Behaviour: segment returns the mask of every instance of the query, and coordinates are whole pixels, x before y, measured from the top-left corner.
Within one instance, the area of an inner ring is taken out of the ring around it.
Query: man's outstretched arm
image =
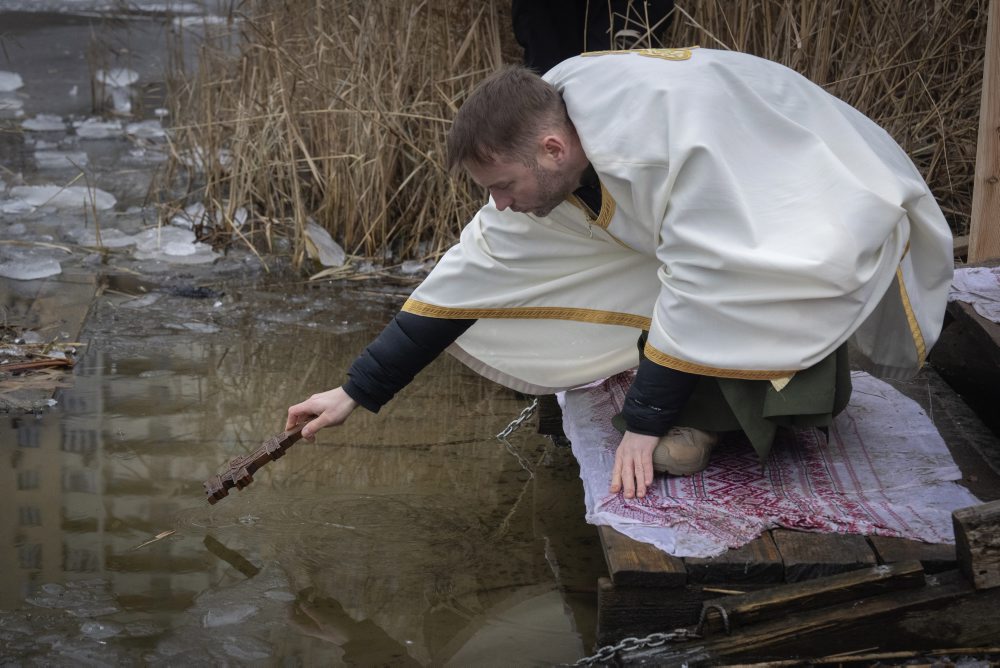
[[[380,334],[353,363],[348,372],[348,380],[343,386],[312,396],[308,399],[289,408],[286,430],[310,415],[318,416],[303,427],[302,436],[311,440],[319,429],[342,424],[358,405],[377,413],[389,400],[474,323],[475,319],[446,319],[426,317],[400,311]]]

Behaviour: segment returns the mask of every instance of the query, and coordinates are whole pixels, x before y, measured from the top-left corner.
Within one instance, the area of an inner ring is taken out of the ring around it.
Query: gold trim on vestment
[[[566,198],[568,202],[582,211],[589,221],[594,216],[593,212],[587,204],[574,194],[570,194]]]
[[[592,209],[579,197],[572,193],[566,198],[570,203],[580,209],[591,223],[598,226],[606,231],[615,213],[617,205],[615,200],[602,182],[599,182],[601,193],[601,201],[600,212],[595,215]]]
[[[700,47],[697,46],[682,48],[653,48],[610,50],[583,52],[582,56],[620,55],[633,54],[673,61],[681,61],[690,59],[692,55],[692,50]]]
[[[616,210],[616,202],[610,193],[606,188],[602,182],[600,182],[601,196],[601,208],[597,218],[593,223],[606,231],[608,228]]]
[[[796,370],[753,370],[717,368],[694,363],[679,359],[669,355],[655,348],[647,341],[644,350],[645,357],[658,365],[684,372],[705,376],[751,380],[768,380],[785,378],[795,374]]]
[[[433,305],[410,298],[404,304],[401,310],[423,316],[448,319],[473,319],[486,318],[509,319],[554,319],[631,327],[638,329],[649,330],[651,318],[625,313],[593,309],[566,307],[523,307],[501,308],[456,308]]]
[[[925,360],[926,350],[926,344],[913,310],[904,281],[901,266],[896,269],[896,276],[899,286],[901,303],[904,310],[917,352],[918,365],[922,366]]]
[[[590,207],[584,201],[574,194],[567,195],[567,201],[581,210],[587,218],[589,224],[598,226],[602,229],[620,246],[629,250],[634,250],[607,229],[616,211],[617,206],[616,202],[610,193],[605,187],[603,183],[599,182],[601,190],[601,204],[600,213],[594,219],[594,213]]]

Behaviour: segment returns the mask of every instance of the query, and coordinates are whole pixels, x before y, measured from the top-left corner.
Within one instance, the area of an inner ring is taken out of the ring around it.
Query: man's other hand
[[[320,429],[329,426],[337,426],[343,423],[358,405],[342,388],[339,387],[329,391],[312,395],[309,399],[288,408],[288,416],[285,428],[287,430],[293,427],[301,421],[313,415],[317,416],[302,429],[302,437],[310,441],[314,440],[316,432]]]
[[[652,454],[659,441],[659,437],[637,434],[626,431],[620,444],[616,450],[611,482],[609,492],[616,494],[622,490],[625,498],[644,497],[648,487],[652,482],[654,473],[653,466]]]

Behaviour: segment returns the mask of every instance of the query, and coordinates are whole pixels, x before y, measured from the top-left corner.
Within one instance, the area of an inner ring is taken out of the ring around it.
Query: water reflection
[[[375,294],[363,299],[331,291],[281,291],[225,286],[221,298],[193,299],[178,291],[104,296],[92,313],[85,338],[90,343],[71,387],[60,392],[58,410],[38,417],[7,417],[0,435],[0,479],[11,497],[0,516],[0,616],[0,640],[9,656],[202,664],[287,657],[347,665],[542,664],[577,659],[592,642],[595,580],[602,566],[594,531],[582,523],[582,493],[571,456],[531,433],[517,433],[513,444],[538,470],[532,479],[492,436],[525,405],[523,399],[478,378],[450,359],[439,360],[377,418],[360,411],[341,430],[323,432],[317,444],[299,442],[282,458],[259,471],[250,487],[210,506],[203,499],[202,482],[233,456],[245,453],[282,427],[286,406],[341,381],[343,370],[392,312],[396,296]],[[50,612],[28,617],[24,600]],[[176,533],[142,545],[167,529]]]

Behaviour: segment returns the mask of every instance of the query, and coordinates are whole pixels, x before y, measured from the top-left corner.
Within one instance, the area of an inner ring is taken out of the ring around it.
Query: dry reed
[[[313,218],[352,254],[384,259],[433,258],[452,243],[483,195],[467,181],[454,181],[443,168],[442,149],[451,117],[478,80],[518,55],[511,43],[506,1],[286,0],[282,3],[256,2],[241,26],[238,43],[204,41],[197,71],[178,78],[170,94],[174,120],[171,160],[156,188],[174,193],[179,183],[186,198],[204,203],[223,224],[201,230],[243,240],[254,248],[272,251],[277,236],[289,237],[296,264],[305,258],[304,225]],[[796,69],[878,121],[905,147],[936,193],[956,234],[968,227],[985,36],[985,0],[904,2],[900,0],[852,0],[841,2],[769,0],[680,0],[663,43],[736,49],[775,60]],[[252,210],[247,225],[235,225],[238,207]],[[656,45],[640,16],[632,15],[647,41]],[[201,171],[182,169],[196,154]]]
[[[165,179],[174,183],[196,151],[205,176],[185,183],[190,198],[203,202],[240,237],[271,250],[276,233],[291,236],[296,263],[304,258],[304,222],[314,218],[350,253],[384,259],[388,248],[398,257],[431,257],[441,252],[457,234],[478,199],[469,187],[454,182],[443,170],[442,147],[451,117],[475,82],[503,63],[501,3],[433,0],[414,4],[383,0],[332,3],[325,0],[290,0],[283,3],[260,3],[262,10],[244,20],[243,39],[237,52],[207,42],[201,50],[199,71],[173,90],[173,110],[180,125],[173,131],[173,157]],[[252,208],[248,229],[233,226],[235,210],[242,205]]]

